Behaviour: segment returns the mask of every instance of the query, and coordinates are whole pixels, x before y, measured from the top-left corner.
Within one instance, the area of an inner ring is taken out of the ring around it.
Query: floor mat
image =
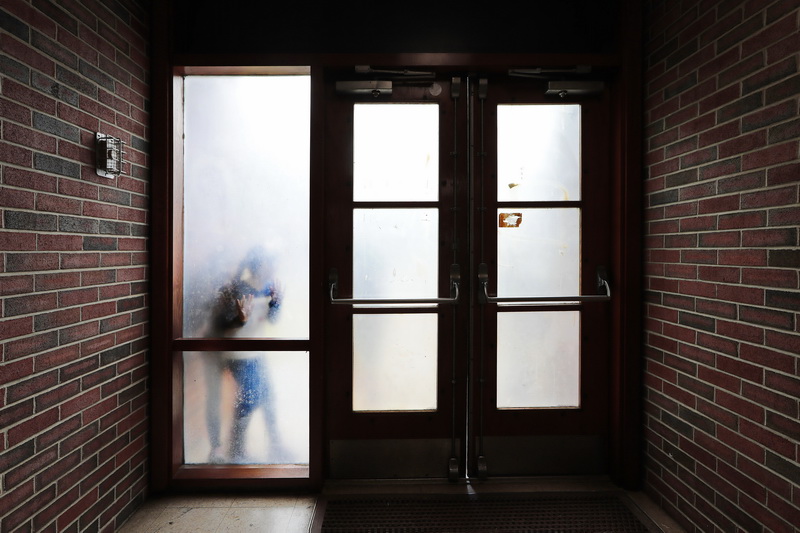
[[[499,494],[460,496],[451,495],[343,497],[325,501],[321,533],[450,533],[527,532],[556,533],[645,533],[657,531],[645,525],[646,517],[637,513],[617,495],[601,494]]]

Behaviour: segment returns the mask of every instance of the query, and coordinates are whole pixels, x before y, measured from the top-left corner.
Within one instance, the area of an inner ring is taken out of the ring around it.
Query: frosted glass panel
[[[565,201],[580,200],[581,109],[579,105],[499,105],[497,109],[498,147],[498,201]]]
[[[438,209],[354,209],[353,214],[353,295],[358,298],[432,298],[438,295]]]
[[[309,464],[309,352],[188,352],[183,354],[184,370],[184,444],[185,464]]]
[[[579,294],[580,260],[580,210],[575,208],[559,209],[500,209],[497,214],[498,228],[498,270],[497,293],[500,297],[551,296]]]
[[[185,79],[184,210],[184,337],[243,337],[308,338],[309,209],[310,84],[308,76],[221,77],[191,76]]]
[[[437,104],[356,104],[354,108],[354,201],[438,201],[438,148],[439,144],[438,127],[439,110]]]
[[[353,411],[408,411],[435,410],[437,406],[437,314],[393,314],[353,315]]]
[[[579,340],[580,336],[579,312],[500,312],[497,317],[497,408],[535,408],[578,407],[580,403],[580,371]]]

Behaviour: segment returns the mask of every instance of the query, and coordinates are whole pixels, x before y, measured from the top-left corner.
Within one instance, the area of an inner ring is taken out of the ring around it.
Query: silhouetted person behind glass
[[[205,357],[205,376],[207,389],[206,420],[211,448],[209,463],[244,463],[253,462],[245,453],[247,429],[256,410],[262,408],[269,436],[269,462],[282,462],[285,458],[276,425],[273,406],[270,400],[270,386],[262,354],[250,352],[214,352]],[[250,250],[237,269],[232,279],[219,289],[210,315],[206,337],[213,338],[235,336],[237,332],[249,322],[265,320],[273,321],[277,319],[282,297],[280,286],[274,278],[272,261],[264,248],[258,247]],[[236,385],[228,456],[223,453],[220,435],[221,380],[225,371],[230,372]],[[254,302],[261,298],[266,299],[266,316],[254,316]]]

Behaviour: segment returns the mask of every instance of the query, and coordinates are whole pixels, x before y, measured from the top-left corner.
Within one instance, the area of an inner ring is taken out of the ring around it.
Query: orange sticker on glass
[[[520,227],[522,220],[522,213],[499,213],[499,222],[498,226],[502,228],[507,227]]]

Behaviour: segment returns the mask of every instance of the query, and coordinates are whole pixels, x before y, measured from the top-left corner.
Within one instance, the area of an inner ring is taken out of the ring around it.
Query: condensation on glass
[[[571,201],[580,200],[581,144],[581,105],[568,104],[564,105],[497,105],[498,155],[498,201]]]
[[[580,282],[580,210],[576,208],[513,209],[498,209],[497,252],[497,293],[499,297],[551,296],[579,294]]]
[[[581,201],[581,107],[573,104],[549,105],[500,105],[497,109],[498,147],[498,177],[497,200],[506,204],[497,210],[497,293],[499,297],[519,298],[543,296],[566,296],[580,294],[581,264],[581,210],[577,208],[548,206],[550,202]],[[500,304],[497,315],[497,409],[516,409],[576,408],[580,406],[580,310],[520,311],[524,303]],[[519,207],[524,202],[543,202],[538,208]]]
[[[183,385],[184,459],[185,464],[289,464],[308,465],[309,458],[309,352],[238,352],[183,352],[184,380]]]
[[[438,316],[433,313],[417,313],[413,314],[354,314],[353,319],[353,411],[434,411],[437,407],[437,338]]]
[[[436,298],[438,289],[438,233],[439,229],[438,210],[434,208],[392,208],[386,209],[353,209],[353,293],[355,298]]]
[[[439,210],[435,207],[381,207],[380,202],[438,202],[439,196],[439,112],[437,104],[371,104],[354,105],[353,201],[379,204],[353,210],[353,294],[355,298],[413,299],[438,297]],[[431,411],[437,408],[437,381],[438,317],[437,313],[402,313],[398,312],[377,314],[354,314],[352,328],[353,350],[353,411]],[[387,307],[373,304],[355,307]],[[404,304],[393,304],[388,307],[403,308]]]
[[[497,314],[497,409],[576,408],[580,406],[580,315],[578,311],[559,311],[555,312],[506,312]]]
[[[292,339],[307,339],[309,334],[309,232],[310,76],[186,76],[184,87],[184,151],[183,336],[188,337],[246,337]],[[248,305],[247,322],[234,328],[219,324],[221,313],[237,313],[236,300]]]
[[[439,163],[438,104],[356,104],[354,108],[353,201],[437,201],[439,193],[438,173]]]

